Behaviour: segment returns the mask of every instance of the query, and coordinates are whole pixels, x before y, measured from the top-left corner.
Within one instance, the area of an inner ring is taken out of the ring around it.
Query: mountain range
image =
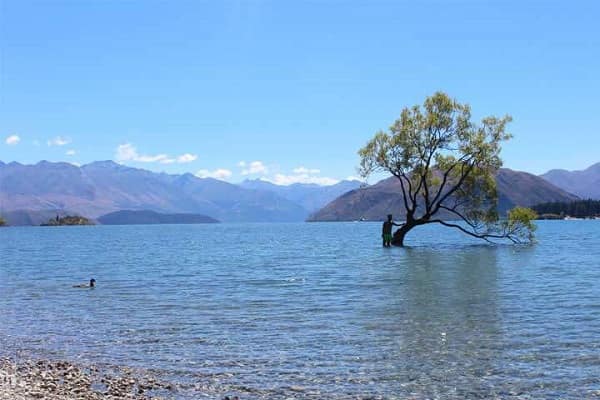
[[[344,192],[358,186],[359,182],[344,181],[332,186],[303,185],[299,184],[286,188],[260,181],[248,181],[241,185],[236,185],[210,178],[199,178],[191,174],[172,175],[124,166],[111,161],[94,162],[80,167],[67,163],[42,161],[34,165],[25,165],[15,162],[7,164],[0,162],[0,212],[11,225],[36,225],[59,213],[63,214],[72,213],[95,219],[112,212],[124,210],[147,210],[162,213],[187,213],[202,214],[224,222],[283,222],[304,221],[310,213],[320,208]]]
[[[561,169],[555,169],[550,171],[540,176],[549,182],[562,189],[575,194],[584,199],[600,199],[600,162],[599,162],[584,170],[578,171],[569,171]]]
[[[272,192],[280,196],[298,204],[311,213],[320,209],[341,195],[351,190],[359,188],[361,183],[355,180],[344,180],[336,184],[327,186],[323,186],[315,184],[302,184],[298,183],[285,186],[281,185],[277,185],[267,181],[258,179],[254,180],[246,180],[239,184],[244,188]]]
[[[199,178],[191,174],[173,175],[129,167],[110,161],[94,162],[80,167],[67,163],[42,161],[34,165],[25,165],[15,162],[7,164],[0,162],[0,214],[12,225],[36,225],[60,214],[77,214],[97,220],[103,215],[123,210],[138,211],[144,210],[166,214],[200,214],[225,222],[293,222],[307,220],[328,221],[332,220],[379,219],[391,212],[397,215],[403,214],[397,179],[393,178],[385,179],[374,185],[362,188],[359,181],[343,181],[335,185],[325,186],[310,184],[277,185],[261,180],[248,180],[237,185],[210,178]],[[600,163],[586,170],[578,172],[552,171],[542,177],[502,168],[497,175],[499,199],[499,209],[502,213],[516,205],[528,206],[549,201],[571,201],[578,198],[574,195],[547,181],[566,174],[570,176],[556,182],[557,186],[574,185],[571,180],[584,181],[574,188],[597,189],[598,185],[594,173],[598,171]],[[574,191],[582,197],[588,197],[580,191]]]
[[[351,191],[343,195],[322,209],[310,216],[309,221],[347,221],[364,219],[369,220],[382,220],[386,215],[391,213],[398,217],[404,215],[404,206],[402,201],[400,184],[397,178],[392,177],[383,180],[372,186]],[[541,178],[528,173],[503,168],[498,171],[496,178],[498,193],[498,209],[501,214],[516,206],[530,206],[544,202],[557,201],[572,201],[577,199],[578,197],[552,185]]]

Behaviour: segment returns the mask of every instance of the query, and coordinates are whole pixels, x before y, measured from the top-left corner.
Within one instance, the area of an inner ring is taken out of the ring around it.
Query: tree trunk
[[[405,223],[407,224],[402,225],[399,229],[395,231],[393,237],[392,241],[392,245],[402,247],[404,247],[404,241],[406,234],[416,226],[415,224],[411,224]]]

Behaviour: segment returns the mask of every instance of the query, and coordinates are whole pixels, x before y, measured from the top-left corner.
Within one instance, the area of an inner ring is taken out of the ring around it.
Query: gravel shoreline
[[[81,400],[116,400],[120,399],[135,400],[166,399],[174,397],[174,388],[171,384],[162,382],[151,376],[137,374],[127,368],[120,368],[114,371],[102,370],[93,366],[80,366],[70,362],[62,361],[36,360],[16,361],[9,358],[0,358],[0,400],[28,400],[33,399],[66,400],[76,399]]]

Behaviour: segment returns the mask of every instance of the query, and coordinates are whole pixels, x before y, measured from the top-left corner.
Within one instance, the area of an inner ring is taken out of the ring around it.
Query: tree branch
[[[449,176],[456,166],[460,165],[463,166],[465,162],[467,162],[468,159],[470,155],[469,154],[465,154],[449,167],[445,172],[443,176],[443,180],[437,193],[432,202],[432,204],[435,204],[439,199],[443,192],[443,190],[447,182]]]
[[[449,223],[442,220],[436,219],[438,220],[430,220],[429,223],[438,223],[448,227],[454,228],[459,230],[466,234],[475,238],[482,239],[490,243],[494,243],[488,239],[493,238],[502,239],[507,238],[515,242],[512,238],[504,235],[484,234],[479,234],[468,230],[461,226],[457,224]]]
[[[409,206],[408,203],[406,192],[403,181],[403,174],[399,174],[394,172],[393,174],[400,182],[402,192],[402,196],[406,211],[407,211],[407,214],[411,211]]]
[[[464,170],[464,164],[462,164],[461,169],[461,176],[458,182],[436,202],[438,203],[430,214],[431,216],[438,212],[441,204],[455,192],[461,187],[467,177],[471,172],[475,165],[476,164],[469,164],[466,172]]]
[[[476,224],[468,219],[454,208],[450,208],[442,205],[441,204],[440,209],[444,209],[452,213],[457,216],[472,228],[476,230]]]
[[[429,223],[438,223],[443,225],[449,227],[457,229],[466,234],[475,238],[481,239],[485,240],[490,243],[494,243],[489,238],[496,239],[506,239],[510,240],[516,244],[523,244],[520,240],[509,232],[502,234],[478,233],[470,231],[459,225],[443,221],[444,220],[435,219],[437,220],[430,220]]]

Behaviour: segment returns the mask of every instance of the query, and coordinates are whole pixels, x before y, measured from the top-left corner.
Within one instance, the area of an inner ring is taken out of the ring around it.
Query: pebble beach
[[[0,400],[24,400],[37,399],[60,400],[74,399],[87,400],[107,400],[130,399],[140,400],[153,399],[164,399],[172,397],[174,389],[170,384],[161,382],[150,376],[139,375],[126,368],[108,371],[103,371],[99,368],[92,366],[81,366],[65,361],[34,360],[18,361],[8,358],[1,358],[0,363]],[[159,391],[163,395],[153,395]]]

